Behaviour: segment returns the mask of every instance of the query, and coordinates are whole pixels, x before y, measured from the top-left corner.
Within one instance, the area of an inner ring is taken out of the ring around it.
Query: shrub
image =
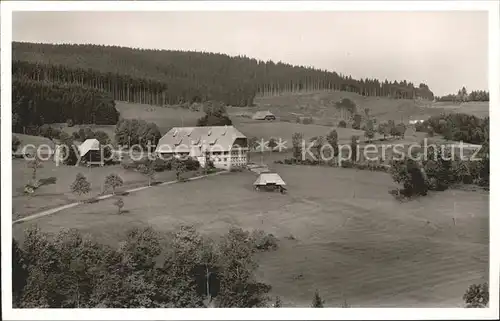
[[[351,160],[343,160],[341,163],[341,167],[344,168],[353,168],[354,164]]]
[[[21,144],[21,143],[20,139],[16,136],[13,135],[12,138],[12,151],[13,153],[17,151],[17,150]]]
[[[88,204],[93,204],[99,202],[99,199],[96,197],[93,197],[83,200],[83,203]]]
[[[113,203],[117,208],[117,210],[118,214],[122,214],[122,209],[124,205],[124,202],[122,198],[117,198],[115,202]]]
[[[292,150],[293,158],[297,160],[299,160],[302,156],[302,146],[303,134],[297,132],[293,134],[292,139]]]
[[[250,236],[256,250],[261,251],[265,251],[276,250],[278,247],[278,241],[276,237],[272,234],[266,234],[264,231],[260,230],[254,230]]]
[[[355,114],[353,117],[352,128],[355,129],[360,129],[361,127],[361,122],[362,118],[360,114]]]
[[[472,184],[473,182],[473,177],[469,168],[473,162],[469,162],[461,160],[457,160],[452,162],[451,171],[451,177],[452,175],[451,181],[455,183]]]
[[[230,168],[230,172],[241,172],[245,169],[241,166],[235,166]]]
[[[405,194],[412,195],[426,195],[428,188],[429,184],[427,183],[420,167],[415,161],[410,158],[402,160],[393,160],[391,163],[391,167],[389,171],[392,177],[395,182],[403,185],[403,189]]]
[[[433,132],[443,135],[445,139],[451,140],[462,141],[475,144],[482,144],[487,138],[489,126],[489,117],[483,118],[479,118],[475,116],[461,113],[452,113],[448,114],[443,114],[431,117],[422,124],[423,126],[432,128]]]
[[[198,119],[197,124],[197,126],[223,126],[227,125],[228,126],[232,125],[232,122],[228,115],[221,115],[217,116],[212,114],[206,114],[206,115]]]
[[[207,174],[215,173],[217,171],[216,168],[208,168],[207,170]]]
[[[275,301],[275,303],[273,305],[274,308],[278,308],[282,307],[282,302],[280,298],[281,297],[276,296]]]
[[[172,159],[164,160],[166,159],[156,158],[153,162],[153,169],[157,172],[169,171],[172,170]]]
[[[190,157],[185,160],[182,161],[185,163],[186,169],[188,171],[194,171],[199,169],[200,168],[200,164],[199,161],[191,157]]]
[[[46,178],[42,178],[38,180],[38,182],[40,186],[49,185],[55,184],[57,182],[57,178],[55,177],[50,177]]]
[[[310,116],[308,117],[304,117],[302,120],[302,124],[312,124],[314,123],[314,119]]]
[[[214,163],[210,158],[206,163],[206,167],[209,169],[214,169],[215,167]]]
[[[138,166],[133,162],[127,161],[123,161],[121,164],[124,169],[129,170],[135,169]]]
[[[435,178],[435,183],[431,185],[433,190],[441,191],[446,190],[453,181],[452,168],[452,163],[449,156],[449,150],[445,151],[444,153],[438,148],[434,150],[431,147],[429,155],[435,153],[434,159],[428,159],[423,162],[423,167],[428,180]]]
[[[134,160],[130,159],[125,161],[122,161],[122,166],[124,169],[135,170],[140,169],[138,168],[142,165],[147,165],[149,161],[147,158],[143,158],[145,159],[138,160]]]
[[[324,301],[320,296],[318,291],[316,290],[313,298],[312,305],[313,308],[323,308],[324,306]]]
[[[478,284],[474,284],[470,285],[463,297],[463,299],[467,305],[466,307],[471,308],[484,308],[488,306],[489,300],[489,288],[488,283],[484,283],[480,285]]]
[[[306,159],[302,161],[301,164],[305,165],[314,166],[315,166],[320,164],[318,160]]]
[[[346,128],[347,126],[347,125],[346,121],[342,120],[340,120],[338,124],[338,127],[341,128]]]

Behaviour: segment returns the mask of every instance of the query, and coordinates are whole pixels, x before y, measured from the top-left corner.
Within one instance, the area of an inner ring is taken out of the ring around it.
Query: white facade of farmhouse
[[[211,127],[177,127],[173,128],[162,137],[159,141],[155,151],[160,157],[166,158],[171,156],[178,157],[184,157],[189,156],[197,159],[202,167],[205,167],[207,158],[211,160],[216,168],[228,170],[234,167],[245,166],[247,163],[248,145],[247,138],[233,126],[213,126]]]

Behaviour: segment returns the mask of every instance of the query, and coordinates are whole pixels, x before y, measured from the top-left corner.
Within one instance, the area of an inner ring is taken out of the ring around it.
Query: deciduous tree
[[[71,184],[70,188],[72,192],[73,193],[78,195],[79,196],[83,194],[87,194],[89,193],[91,189],[91,185],[88,181],[86,177],[81,173],[78,173],[76,176],[75,181]]]
[[[122,198],[120,196],[119,199],[118,197],[114,203],[113,204],[117,207],[117,211],[119,215],[120,214],[122,213],[122,209],[124,205],[124,202]]]
[[[139,172],[148,178],[148,185],[151,186],[151,182],[154,180],[155,174],[156,173],[154,169],[152,161],[148,161],[143,164],[140,164],[137,169],[138,169]]]
[[[293,157],[296,161],[301,159],[302,155],[302,154],[303,134],[297,132],[293,134],[292,139],[292,149]]]
[[[113,173],[106,176],[104,183],[105,188],[107,191],[110,187],[112,189],[113,193],[114,194],[115,194],[115,190],[120,187],[123,186],[123,179],[117,174]]]

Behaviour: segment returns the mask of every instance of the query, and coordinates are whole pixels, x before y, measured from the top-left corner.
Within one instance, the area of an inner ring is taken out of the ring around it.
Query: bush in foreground
[[[264,231],[260,230],[254,230],[251,235],[252,242],[257,250],[260,251],[265,251],[276,250],[278,247],[278,239],[272,234],[265,233]]]
[[[316,290],[312,301],[312,305],[310,305],[314,308],[323,308],[324,306],[324,301],[320,296],[318,290]]]
[[[466,303],[466,307],[471,308],[484,308],[488,306],[489,300],[489,287],[487,282],[482,284],[474,284],[470,285],[463,297],[463,299]]]
[[[232,229],[217,241],[202,236],[193,227],[185,226],[171,234],[159,234],[150,227],[129,229],[118,248],[106,246],[84,237],[76,230],[63,230],[52,238],[35,227],[26,231],[22,246],[13,245],[13,303],[14,307],[31,308],[194,308],[204,307],[207,297],[215,307],[266,307],[269,303],[268,292],[271,286],[255,281],[254,272],[258,266],[253,256],[255,250],[248,241],[249,233],[239,229]]]
[[[12,138],[12,151],[13,153],[17,151],[17,150],[21,144],[21,143],[20,139],[16,136],[13,135]]]

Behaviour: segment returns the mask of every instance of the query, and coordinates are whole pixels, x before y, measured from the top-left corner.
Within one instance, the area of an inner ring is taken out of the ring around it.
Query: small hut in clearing
[[[257,111],[253,116],[252,118],[255,120],[276,120],[276,118],[274,114],[269,111]]]
[[[79,147],[79,151],[81,158],[81,160],[90,166],[95,165],[103,166],[103,161],[101,158],[101,147],[99,141],[96,139],[86,139]]]
[[[284,187],[286,184],[280,176],[276,173],[271,173],[267,172],[265,173],[261,173],[257,179],[254,183],[254,186],[256,190],[265,189],[278,190],[282,193],[286,191],[285,187]]]

